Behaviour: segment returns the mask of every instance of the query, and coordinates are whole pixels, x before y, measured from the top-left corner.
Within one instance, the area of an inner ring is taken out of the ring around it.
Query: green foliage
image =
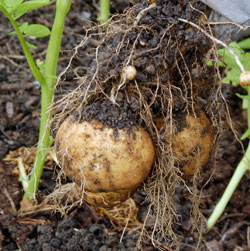
[[[39,24],[28,24],[28,22],[25,22],[20,25],[19,24],[19,29],[23,34],[23,35],[27,36],[31,36],[39,38],[40,37],[44,37],[50,35],[50,30],[46,26]],[[14,31],[9,34],[11,35],[17,33]]]
[[[226,76],[223,80],[224,83],[232,84],[236,87],[239,83],[239,77],[241,73],[239,66],[238,66],[234,57],[229,51],[227,48],[222,49],[218,50],[218,54],[222,57],[220,57],[219,65],[222,66],[227,67]],[[243,50],[239,43],[233,42],[229,44],[229,47],[235,52],[243,66],[244,66],[245,70],[250,70],[250,53]],[[243,43],[245,49],[245,42],[244,44]]]
[[[226,70],[226,75],[223,80],[223,83],[230,84],[234,86],[238,86],[240,81],[239,79],[242,72],[237,63],[235,57],[231,54],[227,48],[223,48],[225,49],[220,49],[219,48],[218,53],[220,56],[220,61],[218,62],[220,66],[228,68]],[[233,42],[229,44],[229,46],[235,53],[237,55],[245,70],[248,71],[250,70],[250,53],[242,49],[245,48],[250,48],[250,38],[246,38],[248,39],[243,40],[240,42]],[[248,105],[250,101],[250,95],[243,95],[236,93],[237,96],[242,99],[242,108],[244,109],[248,109]],[[241,140],[243,140],[249,137],[250,135],[250,128],[242,135]],[[248,87],[241,87],[247,91],[248,91]]]
[[[31,24],[27,26],[23,31],[25,35],[37,37],[44,37],[49,35],[50,34],[50,30],[45,26],[40,24]]]
[[[25,1],[24,3],[24,0],[0,0],[0,4],[7,10],[12,17],[12,18],[16,20],[22,16],[23,15],[32,10],[37,9],[44,6],[48,5],[52,3],[52,1],[48,0],[37,0]]]
[[[51,4],[51,0],[33,0],[29,1],[17,0],[1,0],[0,4],[7,10],[9,14],[15,21],[25,14],[32,10]],[[20,32],[22,32],[24,36],[43,37],[47,36],[50,34],[50,30],[45,26],[40,24],[29,24],[28,22],[20,23],[17,22]],[[29,44],[28,43],[29,47],[36,48],[34,45]],[[17,33],[14,31],[10,33],[11,35]]]
[[[247,38],[237,43],[241,49],[245,50],[249,50],[250,48],[250,38]]]
[[[2,0],[0,3],[5,7],[10,14],[12,14],[15,9],[21,4],[22,4],[23,0]]]
[[[209,231],[215,224],[225,209],[230,199],[242,178],[247,171],[250,170],[250,162],[249,164],[250,156],[250,141],[243,157],[237,166],[233,175],[221,198],[215,207],[212,213],[207,222],[207,227]],[[226,67],[226,75],[222,82],[236,86],[240,84],[240,76],[242,72],[238,65],[234,56],[230,52],[227,47],[226,48],[218,50],[220,57],[218,64],[223,67]],[[246,71],[250,71],[250,53],[246,51],[250,49],[250,38],[247,38],[237,43],[235,42],[230,43],[229,46],[238,57],[245,70]],[[246,95],[242,95],[238,93],[235,94],[242,99],[242,107],[247,110],[248,122],[248,127],[245,133],[241,136],[241,141],[250,137],[250,86],[242,86],[246,93]]]
[[[51,1],[49,0],[32,0],[27,2],[27,1],[22,3],[18,6],[15,9],[13,13],[14,13],[15,20],[16,20],[26,13],[33,10],[37,9],[41,7],[47,6],[47,5],[51,4]]]
[[[15,30],[9,34],[16,34],[22,47],[24,53],[30,69],[34,77],[41,84],[41,113],[39,137],[37,148],[36,157],[30,178],[28,182],[28,186],[25,188],[25,192],[22,203],[22,206],[27,207],[35,197],[36,193],[42,173],[46,157],[52,144],[53,140],[51,140],[50,129],[52,114],[49,108],[53,101],[54,93],[54,89],[56,81],[56,71],[64,26],[65,18],[71,6],[71,0],[56,0],[56,13],[51,32],[46,26],[39,24],[30,24],[27,22],[19,23],[17,20],[28,12],[33,10],[50,4],[53,1],[47,0],[32,0],[28,1],[20,0],[0,0],[0,10],[8,19]],[[41,61],[35,62],[30,52],[29,48],[36,48],[36,46],[27,42],[25,39],[26,36],[38,37],[42,37],[50,35],[50,37],[47,49],[45,62]]]

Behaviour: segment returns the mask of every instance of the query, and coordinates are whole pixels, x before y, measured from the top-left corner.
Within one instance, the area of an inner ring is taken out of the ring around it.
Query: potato
[[[178,123],[177,128],[177,132],[173,135],[172,140],[172,147],[173,153],[181,170],[183,173],[183,179],[189,179],[196,173],[197,169],[201,169],[206,165],[210,158],[214,148],[214,142],[215,138],[213,126],[210,120],[205,114],[199,106],[195,106],[195,117],[193,113],[185,114],[183,116],[179,116],[175,123]],[[167,138],[166,145],[167,150],[169,152],[170,142]],[[162,121],[158,120],[158,126],[162,127]]]
[[[104,125],[96,119],[90,122],[84,121],[78,122],[74,116],[70,116],[63,122],[58,131],[55,141],[56,155],[63,170],[67,176],[80,186],[84,186],[86,193],[87,191],[86,201],[92,204],[109,207],[118,204],[127,199],[146,178],[149,173],[155,157],[154,147],[151,139],[148,133],[140,126],[132,126],[130,129],[126,128],[115,130]]]
[[[95,206],[98,207],[104,207],[102,208],[114,206],[120,204],[124,201],[128,199],[134,192],[135,191],[121,190],[120,191],[112,192],[96,192],[98,193],[86,192],[85,190],[84,199],[84,200],[90,204]]]

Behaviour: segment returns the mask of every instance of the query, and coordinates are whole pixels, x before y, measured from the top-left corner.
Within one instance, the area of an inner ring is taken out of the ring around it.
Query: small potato
[[[87,193],[86,200],[90,203],[96,205],[109,207],[122,202],[127,199],[146,178],[149,173],[155,157],[154,147],[151,139],[148,133],[140,126],[134,126],[129,129],[128,128],[120,129],[115,133],[114,129],[108,127],[96,120],[92,120],[91,122],[83,121],[79,123],[72,115],[63,122],[58,131],[55,141],[56,155],[63,170],[67,176],[80,186],[84,186]]]
[[[203,111],[198,107],[195,108],[196,117],[192,114],[187,114],[184,119],[185,119],[186,126],[174,136],[172,140],[173,144],[173,151],[175,156],[178,160],[180,168],[181,168],[184,174],[183,178],[191,178],[195,173],[197,169],[200,169],[206,165],[210,158],[214,148],[214,132],[212,124]]]
[[[172,150],[174,155],[176,159],[177,164],[180,168],[183,173],[183,179],[189,179],[194,175],[198,169],[202,169],[206,165],[210,158],[214,148],[214,142],[215,138],[213,126],[211,122],[199,106],[195,106],[195,116],[193,113],[185,114],[177,119],[176,123],[178,123],[177,127],[181,128],[172,136]],[[161,128],[163,125],[163,119],[156,119],[158,128]],[[169,141],[167,138],[166,145],[167,151],[169,151]]]
[[[246,72],[242,72],[240,75],[240,84],[243,86],[250,86],[250,71],[244,71]]]

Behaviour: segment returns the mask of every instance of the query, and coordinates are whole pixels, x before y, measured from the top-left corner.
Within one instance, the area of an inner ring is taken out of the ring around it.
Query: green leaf
[[[50,34],[50,30],[45,26],[40,24],[30,24],[32,25],[27,25],[29,26],[25,28],[23,32],[24,32],[25,35],[37,37],[44,37],[49,35]]]
[[[208,60],[206,64],[208,67],[212,67],[214,65],[212,61],[210,60]]]
[[[246,53],[245,53],[243,58],[241,60],[242,63],[245,69],[245,70],[249,71],[250,69],[250,53],[248,52]]]
[[[248,109],[248,104],[250,101],[250,96],[248,95],[242,95],[238,93],[236,93],[236,96],[242,99],[242,108],[244,109]]]
[[[239,79],[241,72],[241,70],[236,62],[235,58],[234,57],[229,51],[227,48],[222,49],[218,50],[218,52],[221,57],[219,61],[219,65],[223,67],[227,67],[228,69],[226,73],[226,77],[223,80],[224,83],[232,83],[236,87],[239,83]],[[234,52],[238,57],[243,66],[244,66],[245,70],[250,70],[250,53],[245,53],[240,47],[238,43],[234,42],[233,42],[229,44],[229,46]]]
[[[15,20],[16,20],[26,13],[32,10],[37,9],[41,7],[47,6],[48,5],[52,3],[52,1],[48,0],[30,0],[32,1],[25,2],[16,7],[14,11],[15,16]],[[14,1],[16,0],[12,0]]]
[[[23,34],[24,32],[24,31],[28,26],[29,25],[28,22],[25,22],[20,25],[19,24],[19,29]],[[14,31],[12,32],[10,32],[9,35],[12,35],[17,33]]]
[[[226,76],[223,80],[223,83],[233,84],[234,86],[238,84],[239,83],[239,79],[241,72],[242,71],[238,68],[235,68],[231,69],[226,72]]]
[[[22,5],[23,0],[3,0],[2,2],[5,7],[8,11],[10,13],[12,13],[21,3]]]
[[[243,99],[242,104],[242,109],[248,109],[249,105],[248,104],[249,100],[245,99]]]
[[[246,39],[241,40],[243,41],[238,42],[239,47],[242,49],[246,49],[246,50],[250,49],[250,38],[246,38]]]
[[[37,49],[37,46],[26,41],[27,44],[29,48],[36,49]]]
[[[25,22],[20,25],[19,26],[20,31],[23,33],[24,33],[24,30],[29,26],[28,22]]]
[[[236,93],[236,96],[242,99],[245,99],[249,101],[250,100],[250,96],[248,95],[242,95],[238,93]]]
[[[223,60],[219,60],[226,64],[227,67],[232,68],[239,68],[237,64],[233,55],[229,52],[227,48],[222,49],[218,50],[218,54],[220,55]],[[243,52],[239,46],[238,46],[236,42],[233,42],[229,44],[229,46],[238,56],[240,60],[241,61],[244,57],[244,50]]]
[[[242,135],[240,139],[243,140],[249,137],[250,135],[250,128],[248,128],[246,132]]]

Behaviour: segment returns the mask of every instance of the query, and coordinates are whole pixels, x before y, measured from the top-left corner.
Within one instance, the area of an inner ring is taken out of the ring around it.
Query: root
[[[218,39],[217,39],[213,36],[212,36],[207,32],[205,31],[200,27],[192,22],[186,20],[181,18],[178,19],[181,21],[187,23],[194,27],[203,33],[209,38],[217,44],[221,45],[222,47],[227,48],[227,49],[232,55],[234,57],[237,64],[243,73],[244,72],[245,72],[244,66],[241,63],[237,54],[228,46],[223,42]]]
[[[134,22],[133,23],[134,25],[138,25],[139,22],[144,15],[146,15],[147,12],[151,9],[156,7],[156,3],[153,3],[146,8],[140,11],[137,16]]]

